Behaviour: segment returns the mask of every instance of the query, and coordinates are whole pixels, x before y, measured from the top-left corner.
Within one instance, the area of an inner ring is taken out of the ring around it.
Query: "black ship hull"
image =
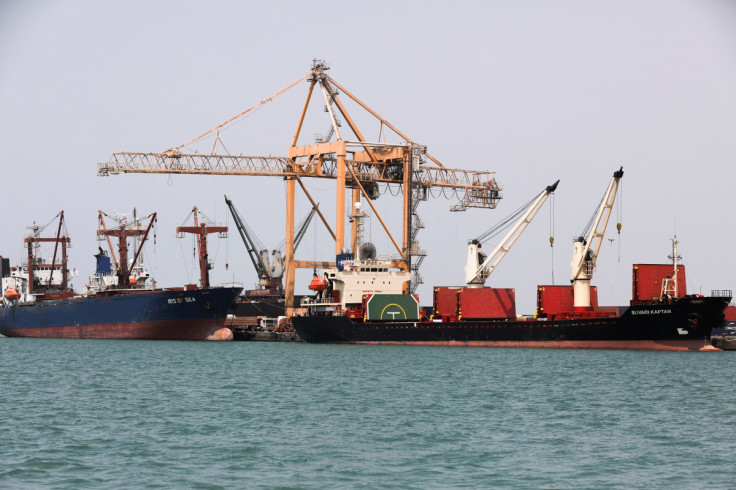
[[[428,321],[406,322],[356,322],[345,316],[295,316],[292,320],[295,329],[304,341],[317,343],[440,345],[495,347],[614,349],[647,350],[699,350],[710,345],[710,331],[724,325],[724,310],[731,299],[720,297],[687,297],[664,303],[635,304],[625,309],[619,317],[584,317],[550,321],[541,319],[438,322]]]

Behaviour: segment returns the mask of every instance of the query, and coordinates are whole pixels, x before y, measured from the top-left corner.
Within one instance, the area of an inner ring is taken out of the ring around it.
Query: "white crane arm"
[[[477,266],[477,257],[482,255],[478,241],[474,240],[469,246],[468,264],[466,267],[466,282],[469,287],[482,287],[486,280],[504,257],[510,250],[513,245],[533,219],[549,196],[556,190],[559,180],[544,189],[527,209],[526,211],[503,239],[485,259],[481,265]]]
[[[581,237],[577,239],[572,267],[572,280],[581,279],[591,279],[596,261],[613,207],[619,184],[619,182],[623,175],[622,166],[619,171],[615,171],[596,215],[593,225],[587,239]]]

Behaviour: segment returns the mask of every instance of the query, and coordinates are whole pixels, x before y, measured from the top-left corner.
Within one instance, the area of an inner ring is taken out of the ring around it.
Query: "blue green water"
[[[704,353],[314,345],[282,343],[223,343],[18,339],[0,338],[0,488],[654,488],[733,488],[736,484],[736,352]]]

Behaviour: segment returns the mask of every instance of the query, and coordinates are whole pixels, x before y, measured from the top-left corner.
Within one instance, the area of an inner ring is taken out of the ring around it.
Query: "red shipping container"
[[[725,316],[726,321],[732,321],[736,320],[736,306],[730,305],[728,306],[727,306],[724,312]]]
[[[456,316],[458,307],[458,293],[459,287],[434,287],[433,310],[433,315],[435,319],[448,319],[452,316]]]
[[[537,287],[537,316],[556,315],[554,314],[574,312],[574,297],[573,288],[570,284],[566,286],[548,285]],[[597,286],[591,286],[590,296],[592,311],[598,311]]]
[[[459,291],[459,316],[463,319],[467,320],[474,319],[516,319],[515,298],[515,290],[512,288],[464,288]]]
[[[664,279],[673,275],[673,266],[670,264],[633,264],[632,297],[633,301],[642,300],[650,300],[660,297],[662,292],[662,284]],[[682,297],[687,294],[686,287],[685,265],[678,265],[678,279],[677,281],[678,297]]]

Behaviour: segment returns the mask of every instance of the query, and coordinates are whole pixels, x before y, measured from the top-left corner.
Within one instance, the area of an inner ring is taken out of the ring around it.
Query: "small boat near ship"
[[[736,327],[731,327],[733,328],[728,331],[712,335],[712,345],[716,348],[726,351],[732,351],[736,350]]]
[[[486,256],[477,240],[470,242],[465,287],[434,287],[432,308],[422,309],[417,295],[407,294],[406,285],[411,278],[411,272],[390,270],[391,261],[361,255],[338,258],[337,267],[324,270],[323,276],[313,278],[310,288],[317,293],[303,305],[303,313],[292,318],[293,327],[305,342],[319,343],[438,345],[501,347],[661,350],[696,350],[711,349],[711,329],[724,326],[724,311],[733,296],[730,290],[714,291],[711,296],[687,295],[685,287],[684,265],[678,265],[677,238],[673,240],[673,264],[633,264],[633,297],[628,306],[598,307],[596,288],[590,285],[598,253],[612,209],[619,181],[623,175],[622,169],[614,173],[589,234],[581,236],[574,241],[571,286],[537,286],[537,310],[533,316],[516,316],[514,289],[485,287],[484,282],[557,184],[547,187],[492,253]]]
[[[713,346],[719,349],[731,351],[736,349],[736,305],[729,305],[725,311],[725,325],[721,328],[714,328],[711,333],[711,339]]]
[[[27,337],[93,339],[200,340],[232,340],[232,332],[224,326],[228,309],[243,288],[237,287],[197,287],[193,285],[176,288],[156,289],[145,284],[150,276],[139,261],[141,250],[156,215],[151,215],[148,227],[144,229],[137,217],[131,222],[120,220],[117,228],[107,229],[100,211],[101,228],[97,235],[108,239],[112,236],[119,239],[119,261],[110,243],[114,266],[105,250],[95,256],[97,261],[95,273],[82,294],[76,294],[68,284],[69,274],[66,263],[66,247],[70,242],[68,235],[63,232],[63,211],[59,216],[59,230],[54,238],[42,238],[38,229],[24,240],[28,247],[28,260],[26,265],[10,269],[7,258],[0,260],[0,274],[3,294],[0,306],[0,334],[10,337]],[[37,245],[40,241],[54,243],[54,258],[50,263],[40,262],[36,257]],[[135,238],[135,258],[129,262],[127,258],[127,240],[130,236]],[[61,261],[56,263],[56,251],[61,246]]]

